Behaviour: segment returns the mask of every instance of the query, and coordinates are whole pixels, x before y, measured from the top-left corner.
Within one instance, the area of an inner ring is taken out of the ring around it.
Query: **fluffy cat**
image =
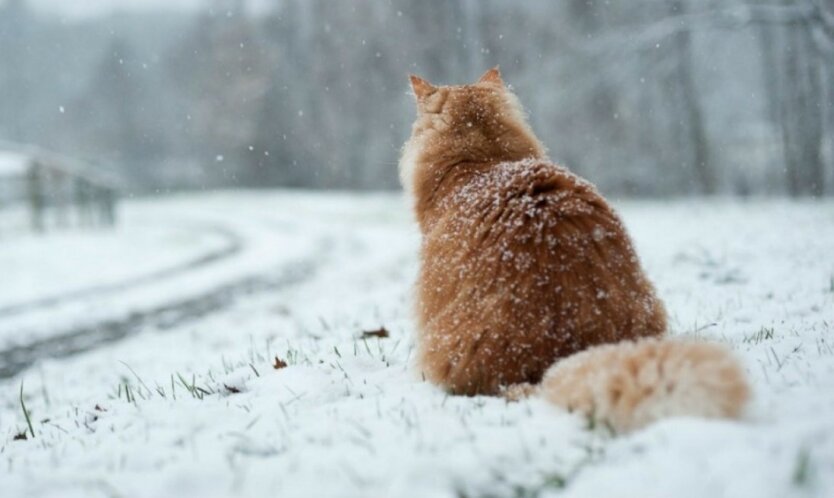
[[[419,365],[426,378],[456,394],[504,394],[511,397],[536,393],[562,407],[580,411],[619,430],[633,429],[670,414],[733,418],[740,414],[749,392],[741,367],[727,351],[715,345],[661,339],[666,329],[666,312],[640,265],[630,239],[617,214],[591,184],[550,161],[526,120],[520,104],[494,67],[472,85],[435,86],[416,76],[410,77],[419,112],[400,162],[401,182],[413,198],[415,215],[422,234],[421,263],[417,286]]]

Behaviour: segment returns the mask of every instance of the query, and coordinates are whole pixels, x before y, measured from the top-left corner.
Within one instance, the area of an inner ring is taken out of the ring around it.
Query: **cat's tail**
[[[558,406],[585,414],[596,422],[608,425],[617,432],[630,431],[669,416],[689,416],[715,418],[738,418],[751,394],[741,365],[728,350],[716,344],[679,340],[653,338],[596,346],[558,361],[545,374],[540,385],[533,388],[543,397]]]

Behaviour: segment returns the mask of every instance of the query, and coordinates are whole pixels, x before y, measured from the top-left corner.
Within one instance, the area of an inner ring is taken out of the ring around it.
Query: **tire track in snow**
[[[210,231],[218,234],[226,240],[223,246],[185,262],[166,268],[111,284],[90,287],[77,291],[69,292],[37,299],[31,301],[0,307],[0,319],[42,308],[50,307],[103,294],[127,290],[132,288],[177,276],[232,257],[240,253],[244,246],[243,240],[240,235],[224,227],[217,225],[207,225],[206,231]]]
[[[10,347],[0,352],[0,379],[10,378],[27,369],[40,359],[66,357],[85,352],[139,333],[144,330],[169,330],[225,310],[242,298],[279,289],[303,282],[314,274],[322,259],[326,257],[330,243],[328,239],[322,239],[309,258],[288,264],[282,269],[267,276],[250,276],[239,279],[198,295],[117,318],[105,320],[95,324],[76,327],[24,345]]]

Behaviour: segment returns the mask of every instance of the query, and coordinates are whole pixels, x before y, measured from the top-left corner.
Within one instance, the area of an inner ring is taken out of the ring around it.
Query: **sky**
[[[201,4],[205,3],[204,0],[76,0],[72,1],[60,0],[29,0],[30,4],[39,11],[53,14],[72,19],[78,19],[94,17],[105,15],[122,10],[194,10]]]
[[[89,18],[107,15],[115,12],[122,11],[161,10],[178,11],[192,11],[212,3],[208,0],[75,0],[71,1],[63,0],[28,0],[29,4],[39,11],[45,13],[49,13],[73,20]],[[248,2],[251,9],[268,4],[268,0]]]

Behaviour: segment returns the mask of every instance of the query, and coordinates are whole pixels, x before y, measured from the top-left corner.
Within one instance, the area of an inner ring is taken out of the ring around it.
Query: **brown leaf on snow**
[[[385,327],[380,327],[379,329],[367,331],[362,331],[362,338],[376,337],[379,338],[386,338],[390,335],[388,331]]]
[[[273,367],[275,370],[284,368],[288,366],[287,362],[286,362],[282,360],[276,356],[274,360]]]

